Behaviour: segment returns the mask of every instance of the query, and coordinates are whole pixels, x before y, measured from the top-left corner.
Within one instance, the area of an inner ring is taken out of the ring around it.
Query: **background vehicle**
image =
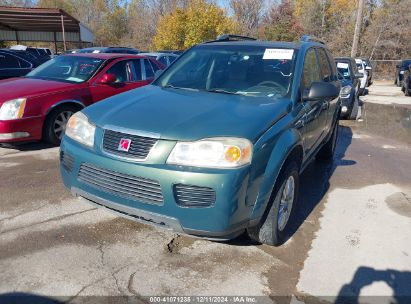
[[[407,69],[404,70],[402,85],[401,89],[405,94],[405,96],[411,96],[411,65],[409,65]]]
[[[369,59],[362,59],[363,62],[365,66],[365,68],[367,72],[367,86],[370,86],[372,84],[372,80],[373,70],[371,63]]]
[[[91,104],[113,95],[121,93],[150,83],[154,78],[154,72],[165,67],[162,64],[152,59],[133,55],[107,54],[74,54],[59,56],[43,64],[22,78],[7,79],[0,81],[0,142],[11,142],[28,141],[44,139],[54,144],[58,144],[64,132],[68,118],[77,111]]]
[[[111,53],[130,54],[138,54],[140,51],[136,49],[132,48],[124,47],[93,47],[89,48],[85,48],[77,50],[75,50],[75,53]]]
[[[18,56],[19,57],[24,59],[25,60],[30,62],[33,66],[33,68],[34,68],[42,64],[42,63],[38,58],[34,56],[30,53],[26,51],[17,50],[7,49],[0,49],[3,53],[6,53]]]
[[[274,245],[280,245],[287,236],[290,219],[297,201],[299,185],[299,175],[315,156],[326,159],[332,159],[338,134],[339,97],[340,86],[332,57],[325,45],[306,37],[299,43],[255,41],[232,41],[229,35],[219,40],[198,45],[187,51],[159,76],[152,85],[112,97],[83,110],[71,118],[61,147],[61,172],[64,183],[73,194],[83,197],[99,206],[105,206],[131,219],[184,233],[215,239],[231,239],[247,230],[251,238],[259,242]]]
[[[40,49],[31,47],[29,47],[22,45],[16,45],[9,48],[12,50],[17,50],[24,51],[30,54],[36,58],[40,63],[43,63],[51,59],[51,58],[44,49]]]
[[[400,64],[396,65],[395,78],[393,79],[395,79],[394,83],[398,86],[400,87],[402,84],[403,79],[403,75],[406,69],[410,66],[411,62],[411,59],[405,59],[400,62]]]
[[[360,84],[359,95],[365,95],[365,90],[367,86],[368,82],[368,75],[366,69],[366,67],[362,59],[357,58],[355,60],[357,67],[358,72],[362,74],[363,75],[360,79]]]
[[[23,56],[17,52],[9,52],[0,50],[0,79],[3,79],[23,76],[30,72],[33,68],[33,64],[29,61]]]
[[[49,48],[37,48],[40,50],[44,50],[47,55],[51,58],[54,58],[55,56]]]
[[[342,86],[340,94],[341,104],[341,117],[343,118],[356,119],[358,111],[359,103],[359,97],[360,83],[359,79],[363,77],[363,74],[360,74],[357,69],[357,66],[354,59],[350,57],[339,57],[334,59],[335,61],[339,78]]]
[[[166,66],[168,66],[175,60],[180,56],[170,53],[157,53],[154,52],[150,53],[141,53],[138,55],[145,56],[155,59],[160,62]]]

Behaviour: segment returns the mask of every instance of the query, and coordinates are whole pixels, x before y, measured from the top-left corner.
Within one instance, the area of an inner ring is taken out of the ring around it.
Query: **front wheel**
[[[52,111],[47,118],[45,124],[44,129],[44,139],[48,142],[54,145],[59,145],[64,134],[65,133],[66,125],[69,119],[74,113],[78,111],[77,107],[70,105],[66,105],[58,108]]]
[[[298,198],[299,188],[299,176],[297,163],[295,161],[291,161],[280,174],[279,178],[274,187],[271,199],[263,219],[260,224],[247,230],[249,237],[259,243],[276,246],[281,245],[285,240],[290,225],[290,220],[295,209]]]

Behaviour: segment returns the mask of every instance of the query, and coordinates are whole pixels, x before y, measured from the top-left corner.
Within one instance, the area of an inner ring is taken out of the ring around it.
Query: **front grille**
[[[174,187],[174,194],[177,204],[186,207],[205,207],[210,206],[214,204],[216,199],[216,195],[215,191],[211,188],[180,184],[176,184]]]
[[[146,158],[153,147],[156,143],[158,139],[128,134],[106,129],[104,132],[103,145],[103,150],[112,154],[124,157],[138,159],[142,160]],[[131,140],[130,146],[128,151],[119,151],[119,145],[121,139],[127,139]]]
[[[74,157],[69,154],[68,154],[63,151],[61,151],[60,154],[60,162],[62,166],[66,171],[71,172],[73,168],[75,160],[74,161]]]
[[[116,172],[100,168],[93,165],[83,163],[80,168],[78,176],[78,180],[100,190],[129,199],[150,203],[159,204],[163,204],[163,196],[160,185],[157,181],[126,174]]]

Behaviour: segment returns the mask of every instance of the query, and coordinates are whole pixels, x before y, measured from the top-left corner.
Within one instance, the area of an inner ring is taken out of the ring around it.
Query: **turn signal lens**
[[[225,153],[225,157],[227,161],[232,162],[237,162],[241,157],[241,149],[236,146],[230,146],[226,149]]]

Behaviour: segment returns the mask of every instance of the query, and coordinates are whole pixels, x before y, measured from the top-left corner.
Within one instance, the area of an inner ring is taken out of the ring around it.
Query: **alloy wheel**
[[[56,118],[53,125],[53,129],[54,133],[59,140],[61,140],[65,132],[66,126],[69,119],[74,113],[71,111],[64,111],[60,113]]]
[[[277,227],[279,231],[283,231],[285,228],[287,224],[290,217],[294,201],[295,193],[295,181],[293,176],[291,174],[285,182],[283,187],[281,199],[278,211],[278,214]]]

